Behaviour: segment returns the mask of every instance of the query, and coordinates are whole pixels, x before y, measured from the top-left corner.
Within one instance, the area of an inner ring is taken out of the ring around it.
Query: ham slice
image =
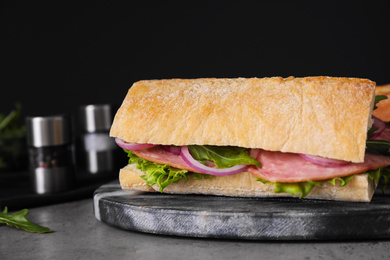
[[[133,151],[134,155],[135,154],[139,157],[147,160],[150,161],[162,164],[167,164],[173,167],[190,171],[195,172],[201,173],[187,164],[182,158],[181,155],[176,155],[165,150],[161,147],[160,146],[156,146],[151,148],[142,150]]]
[[[262,168],[260,169],[254,166],[250,167],[247,171],[255,176],[271,182],[285,182],[289,183],[294,182],[302,182],[310,180],[317,181],[332,179],[336,177],[343,177],[358,173],[383,167],[390,165],[390,157],[374,154],[366,153],[364,163],[350,163],[342,166],[334,167],[328,167],[315,164],[307,161],[297,154],[277,152],[273,152],[261,150],[257,158],[262,163]],[[386,128],[376,139],[390,141],[390,129]]]
[[[310,180],[317,181],[332,179],[336,177],[342,177],[364,172],[368,170],[376,169],[390,165],[390,157],[371,154],[366,154],[364,163],[350,163],[346,165],[337,167],[328,167],[315,164],[307,161],[297,154],[290,153],[274,152],[261,150],[257,158],[261,163],[263,168],[251,167],[247,171],[255,176],[271,182],[285,182],[289,183],[296,182],[302,182]]]

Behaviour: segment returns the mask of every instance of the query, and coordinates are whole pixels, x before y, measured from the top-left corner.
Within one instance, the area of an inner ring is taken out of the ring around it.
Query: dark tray
[[[94,196],[94,210],[96,218],[109,225],[124,229],[157,234],[193,237],[263,240],[320,240],[361,239],[377,239],[390,238],[390,197],[378,190],[370,203],[338,202],[333,201],[284,198],[246,198],[194,195],[174,195],[155,193],[136,192],[121,190],[118,181],[104,185],[96,190]]]

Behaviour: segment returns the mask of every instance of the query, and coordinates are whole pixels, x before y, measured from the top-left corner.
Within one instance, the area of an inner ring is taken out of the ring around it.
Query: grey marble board
[[[194,195],[176,195],[127,191],[121,189],[117,181],[102,186],[94,192],[94,212],[97,219],[109,225],[128,230],[157,234],[192,237],[261,240],[304,240],[377,239],[390,238],[390,195],[375,194],[371,203],[338,202],[319,200],[303,200],[288,198],[246,198]]]

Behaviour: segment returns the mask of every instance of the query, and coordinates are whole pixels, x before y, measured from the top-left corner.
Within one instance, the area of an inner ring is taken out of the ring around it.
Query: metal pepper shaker
[[[70,115],[55,115],[57,116],[34,117],[27,117],[26,121],[30,176],[32,190],[36,193],[40,194],[65,191],[73,187],[75,178],[74,167],[74,148],[72,134],[72,121]]]
[[[111,126],[113,116],[111,110],[111,105],[107,104],[88,104],[80,107],[80,122],[82,134],[81,135],[81,153],[80,158],[82,158],[80,164],[84,171],[90,174],[95,175],[107,176],[112,175],[117,175],[116,170],[114,173],[115,165],[116,165],[115,152],[117,150],[117,146],[112,138],[109,137],[109,130]]]

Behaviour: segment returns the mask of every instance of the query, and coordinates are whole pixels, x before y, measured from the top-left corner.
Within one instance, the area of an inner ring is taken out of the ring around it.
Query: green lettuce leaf
[[[371,180],[373,180],[378,184],[379,184],[381,179],[382,179],[382,186],[381,188],[383,193],[385,193],[387,185],[390,183],[390,169],[388,168],[382,168],[382,167],[380,168],[375,170],[371,170],[366,172]]]
[[[324,181],[308,181],[306,182],[288,183],[270,182],[257,177],[255,179],[258,181],[260,181],[265,184],[274,185],[275,187],[274,193],[287,193],[295,195],[300,194],[300,199],[304,198],[305,197],[310,193],[314,186],[322,186],[323,183],[328,182],[335,186],[336,184],[336,180],[340,180],[340,187],[344,186],[353,178],[353,174],[352,176],[342,177],[337,177],[330,180]]]
[[[330,180],[317,182],[312,181],[295,183],[285,183],[269,182],[260,178],[256,177],[256,180],[266,184],[274,185],[275,187],[274,193],[289,193],[294,195],[301,194],[300,199],[308,195],[314,186],[322,186],[323,183],[328,182],[335,186],[336,186],[336,180],[340,181],[339,186],[341,187],[345,186],[348,182],[352,180],[355,175],[351,175],[344,177],[337,177]],[[368,174],[369,178],[379,184],[382,178],[382,186],[381,188],[384,194],[385,193],[387,184],[390,184],[390,168],[379,168],[375,170],[370,170],[362,173]]]
[[[333,178],[334,179],[327,181],[330,183],[334,186],[336,186],[336,180],[339,180],[340,182],[339,186],[342,187],[346,185],[349,181],[353,179],[354,175],[350,175],[350,176],[343,177],[339,177]]]
[[[315,185],[317,184],[313,182],[299,182],[297,183],[274,183],[275,188],[274,192],[277,193],[289,193],[295,195],[299,193],[301,194],[299,198],[302,198],[307,196]]]
[[[241,164],[251,165],[255,165],[261,168],[261,165],[259,161],[253,158],[246,152],[247,148],[238,147],[234,147],[228,146],[230,147],[214,146],[206,146],[190,145],[188,147],[190,152],[194,159],[203,162],[206,160],[213,161],[217,168],[226,168]]]
[[[13,214],[7,215],[8,211],[7,207],[6,206],[4,210],[0,215],[0,223],[6,224],[10,226],[13,226],[17,228],[22,229],[29,232],[38,233],[50,233],[54,231],[46,227],[40,226],[26,219],[26,217],[29,212],[26,208],[18,212]]]
[[[188,171],[184,170],[180,170],[169,166],[167,165],[159,165],[155,164],[154,166],[148,165],[147,167],[143,166],[142,168],[147,168],[144,170],[147,174],[140,177],[143,178],[149,186],[156,184],[159,186],[161,192],[162,192],[164,188],[173,183],[176,183],[183,178],[184,178],[186,183],[188,180],[188,178],[186,174]]]
[[[193,173],[186,170],[182,170],[177,168],[149,161],[141,158],[136,155],[132,152],[128,150],[123,150],[128,154],[129,160],[129,164],[135,163],[137,164],[136,168],[145,172],[146,174],[141,176],[146,182],[150,186],[157,184],[161,192],[170,184],[179,182],[183,177],[186,183],[188,179],[187,174]],[[211,175],[202,174],[198,173],[194,173],[194,179],[198,180],[212,178]]]
[[[209,179],[213,178],[213,175],[205,174],[198,173],[194,172],[193,175],[194,179],[197,180],[205,179]]]

